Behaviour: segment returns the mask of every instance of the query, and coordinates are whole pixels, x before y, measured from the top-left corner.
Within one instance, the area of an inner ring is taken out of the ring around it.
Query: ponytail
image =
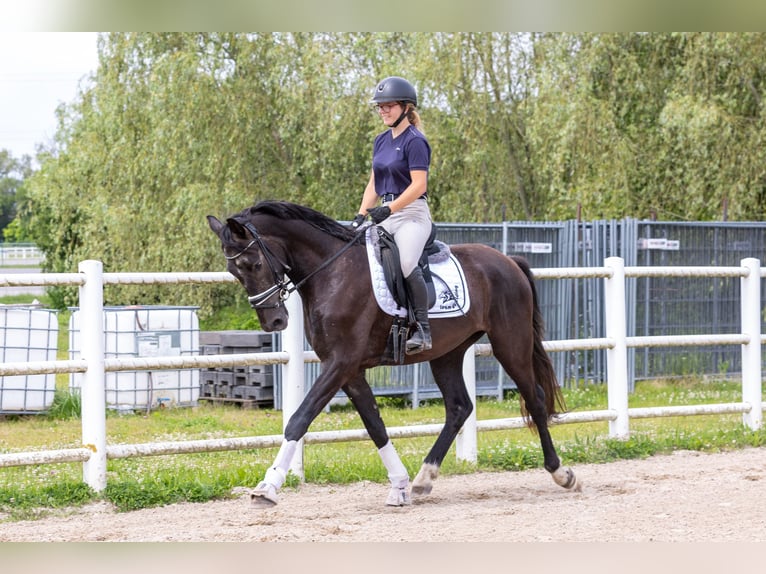
[[[422,126],[422,121],[417,111],[412,106],[407,114],[407,118],[411,125],[415,126],[419,131],[423,131]]]

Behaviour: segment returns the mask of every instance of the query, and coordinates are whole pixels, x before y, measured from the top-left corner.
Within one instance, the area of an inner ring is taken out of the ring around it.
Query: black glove
[[[366,216],[362,214],[357,214],[352,221],[350,225],[351,230],[356,230],[364,221],[366,218]]]
[[[380,206],[367,210],[370,217],[375,224],[379,224],[386,219],[392,214],[391,209],[387,206]]]

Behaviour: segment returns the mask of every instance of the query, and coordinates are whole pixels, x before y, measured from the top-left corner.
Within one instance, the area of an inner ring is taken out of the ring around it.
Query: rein
[[[312,277],[327,267],[358,241],[362,231],[371,226],[372,222],[367,222],[358,228],[354,237],[339,250],[317,268],[307,275],[296,284],[290,285],[290,281],[286,274],[291,268],[277,257],[267,246],[254,226],[249,222],[242,224],[253,236],[253,240],[235,255],[229,256],[224,255],[227,260],[233,260],[244,254],[250,247],[257,244],[265,256],[274,277],[274,285],[262,292],[247,298],[253,309],[270,309],[277,308],[283,304],[292,292],[296,291]],[[279,301],[275,304],[265,306],[265,302],[278,293]],[[281,278],[275,268],[273,260],[277,261],[282,267],[282,274]]]

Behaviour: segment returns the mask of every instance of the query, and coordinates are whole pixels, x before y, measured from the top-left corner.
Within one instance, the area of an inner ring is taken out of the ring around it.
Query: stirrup
[[[416,325],[416,330],[412,337],[407,340],[405,347],[405,354],[410,355],[417,354],[424,351],[430,350],[432,346],[431,336],[427,336],[419,321]]]

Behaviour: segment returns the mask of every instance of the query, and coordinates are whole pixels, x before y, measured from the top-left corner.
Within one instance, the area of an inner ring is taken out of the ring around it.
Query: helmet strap
[[[410,107],[406,103],[403,107],[403,111],[398,118],[392,125],[391,127],[394,128],[398,127],[398,126],[403,120],[407,115],[409,111],[408,107]]]

